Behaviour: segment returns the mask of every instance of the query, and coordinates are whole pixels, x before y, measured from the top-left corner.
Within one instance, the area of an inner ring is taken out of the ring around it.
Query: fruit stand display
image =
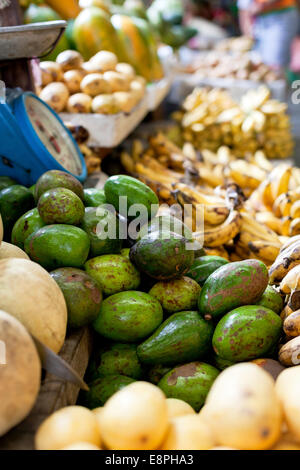
[[[24,90],[4,92],[0,86],[0,294],[0,449],[75,450],[300,450],[300,190],[300,170],[288,160],[294,147],[286,104],[272,98],[267,86],[258,87],[237,101],[223,89],[196,88],[168,120],[168,126],[150,123],[125,139],[150,110],[156,109],[169,87],[157,54],[158,39],[176,49],[195,33],[183,25],[183,8],[179,0],[154,1],[146,12],[138,0],[128,0],[122,5],[114,5],[106,0],[50,1],[45,5],[22,3],[28,25],[18,30],[27,38],[28,32],[37,31],[41,20],[69,20],[62,39],[44,60],[35,65],[35,88],[39,96]],[[116,147],[105,159],[117,165],[98,181],[102,148]],[[28,57],[16,53],[6,71],[20,60],[31,78]],[[235,46],[229,40],[219,47],[248,48],[244,38]],[[91,185],[88,173],[97,180]]]

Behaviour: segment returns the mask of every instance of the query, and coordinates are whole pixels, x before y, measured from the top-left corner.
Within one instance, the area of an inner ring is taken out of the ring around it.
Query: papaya
[[[186,275],[194,280],[201,285],[203,285],[207,278],[215,271],[220,267],[224,265],[230,263],[226,259],[219,256],[202,256],[195,259],[190,269]]]
[[[48,225],[62,223],[62,224],[79,225],[83,218],[85,212],[82,200],[72,191],[66,188],[53,188],[43,193],[39,199],[38,204],[38,211],[43,221]]]
[[[33,196],[29,189],[23,186],[19,185],[12,185],[0,191],[0,211],[2,218],[4,230],[4,240],[10,242],[12,229],[15,223],[24,213],[33,208],[35,204]]]
[[[136,345],[130,344],[115,343],[106,351],[101,355],[101,359],[96,371],[97,378],[104,377],[110,375],[124,375],[132,378],[138,380],[142,378],[143,374],[143,370],[140,362],[137,355],[136,349]]]
[[[133,264],[131,263],[129,259],[121,255],[115,254],[110,254],[97,257],[88,260],[84,266],[87,273],[94,279],[105,295],[112,295],[120,292],[137,289],[139,287],[141,280],[140,274]]]
[[[284,305],[283,299],[279,292],[272,286],[268,285],[261,298],[257,303],[257,305],[261,305],[261,306],[269,308],[275,312],[275,313],[280,314],[283,309]]]
[[[155,299],[146,293],[135,291],[128,291],[115,294],[105,299],[102,304],[99,315],[93,324],[95,331],[105,337],[114,341],[125,342],[138,342],[151,334],[161,323],[163,319],[163,312],[160,303]]]
[[[133,206],[142,205],[146,214],[143,217],[143,224],[150,218],[155,216],[157,212],[159,204],[158,198],[154,192],[146,185],[135,178],[124,175],[116,175],[108,178],[104,186],[104,190],[107,203],[112,205],[122,216],[133,218],[137,216]],[[141,208],[137,207],[137,212],[139,212]],[[124,208],[122,207],[124,203]]]
[[[134,382],[134,379],[126,376],[120,375],[110,375],[97,379],[89,384],[89,391],[84,392],[82,400],[84,406],[90,409],[94,409],[98,407],[104,406],[107,400],[118,391],[124,387]]]
[[[102,294],[95,281],[85,272],[76,268],[60,268],[50,272],[50,274],[62,291],[66,302],[68,313],[68,325],[71,327],[76,328],[84,326],[92,322],[97,318],[100,308],[102,300]]]
[[[137,348],[137,353],[139,358],[142,363],[154,365],[156,364],[167,365],[173,365],[189,361],[197,360],[203,358],[210,348],[213,334],[213,323],[205,321],[196,311],[187,311],[185,312],[179,312],[174,314],[164,321],[156,331]]]
[[[101,50],[106,50],[115,53],[121,62],[125,60],[124,53],[115,30],[111,23],[109,15],[102,9],[96,6],[92,6],[82,10],[75,20],[73,27],[73,36],[77,50],[81,53],[85,60],[89,60],[94,55]]]
[[[207,318],[216,318],[221,316],[239,306],[254,304],[260,299],[268,284],[268,270],[264,263],[258,260],[252,259],[236,262],[223,265],[215,271],[208,277],[203,286],[200,294],[198,304],[199,312]]]
[[[219,371],[214,367],[208,364],[201,362],[192,362],[187,364],[176,367],[172,369],[162,378],[158,384],[158,386],[165,394],[167,398],[176,398],[184,401],[191,405],[197,413],[203,405],[210,389],[213,383],[219,374]]]
[[[163,78],[163,70],[157,55],[157,45],[147,21],[141,18],[117,14],[112,16],[111,21],[126,52],[126,62],[130,63],[135,69],[137,74],[142,76],[149,82]]]
[[[86,207],[98,207],[98,206],[106,203],[106,199],[105,197],[104,190],[102,190],[94,188],[86,188],[88,189],[84,189],[84,203]]]
[[[194,260],[194,251],[188,249],[187,244],[188,240],[181,236],[173,232],[165,232],[161,231],[151,233],[139,240],[130,250],[130,258],[140,271],[157,280],[169,280],[177,278],[185,274],[190,268]]]
[[[15,223],[12,230],[11,242],[23,250],[24,249],[24,245],[26,238],[39,229],[45,226],[44,222],[40,216],[37,208],[35,208],[30,210],[20,217]]]
[[[68,173],[60,170],[50,170],[41,175],[36,184],[35,191],[35,198],[37,202],[42,194],[47,191],[51,189],[58,188],[64,188],[68,189],[72,191],[82,200],[84,199],[83,186],[75,177]]]
[[[34,261],[48,270],[53,270],[60,267],[72,267],[79,268],[83,266],[88,256],[90,246],[90,242],[87,234],[79,228],[71,225],[59,224],[55,224],[42,227],[30,235],[25,241],[25,251],[30,257]]]
[[[281,335],[282,321],[276,313],[269,309],[261,306],[253,305],[246,305],[235,309],[229,312],[220,320],[215,329],[212,342],[215,353],[224,359],[236,362],[247,361],[258,358],[266,354],[278,341]]]
[[[81,225],[81,227],[87,234],[90,240],[90,256],[94,257],[106,254],[120,253],[122,245],[122,240],[119,239],[119,224],[118,219],[115,214],[106,209],[104,205],[97,207],[90,207],[86,208]]]
[[[196,309],[198,299],[201,289],[197,282],[190,278],[185,276],[180,278],[169,281],[161,281],[157,283],[150,289],[149,294],[156,298],[161,304],[166,313],[173,313],[183,311]]]

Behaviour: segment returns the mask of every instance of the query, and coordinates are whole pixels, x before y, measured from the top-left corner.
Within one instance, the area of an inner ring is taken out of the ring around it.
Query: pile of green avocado
[[[3,220],[5,239],[25,250],[31,259],[48,270],[63,292],[68,309],[68,324],[71,329],[91,324],[95,333],[95,346],[86,377],[90,390],[81,395],[81,402],[90,408],[101,407],[113,393],[135,380],[147,380],[158,385],[168,397],[179,398],[189,403],[197,411],[202,407],[209,390],[220,371],[233,363],[274,356],[282,332],[280,314],[283,307],[281,295],[268,284],[268,270],[262,262],[254,259],[231,263],[217,256],[206,256],[204,249],[197,252],[190,249],[192,234],[183,222],[170,216],[153,214],[153,206],[158,205],[158,198],[151,189],[136,179],[123,175],[110,177],[102,190],[92,188],[86,189],[72,176],[62,171],[52,170],[41,176],[34,187],[28,189],[5,177],[0,177],[0,211]],[[148,218],[141,227],[136,239],[122,239],[120,226],[127,227],[132,219],[129,215],[132,204],[143,204],[147,209]],[[101,237],[109,225],[115,225],[118,236],[113,238]],[[119,196],[127,196],[127,213],[119,214]],[[111,211],[105,204],[110,204],[115,210]]]

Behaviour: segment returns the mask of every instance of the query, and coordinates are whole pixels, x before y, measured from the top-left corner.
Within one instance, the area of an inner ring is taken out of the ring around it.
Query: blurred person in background
[[[256,42],[255,50],[259,53],[263,62],[268,65],[276,69],[283,69],[289,66],[290,61],[291,45],[299,30],[299,13],[297,0],[238,0],[238,5],[240,12],[240,23],[243,34],[253,36]]]

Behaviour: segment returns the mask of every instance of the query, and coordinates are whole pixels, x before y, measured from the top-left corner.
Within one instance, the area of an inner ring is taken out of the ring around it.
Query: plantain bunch
[[[287,114],[287,105],[270,98],[270,92],[267,87],[263,86],[256,89],[250,90],[244,95],[239,103],[234,102],[226,91],[219,89],[197,88],[188,96],[183,104],[182,112],[175,113],[175,117],[181,124],[183,139],[192,143],[198,150],[206,149],[216,152],[220,146],[226,145],[231,148],[236,157],[243,158],[249,153],[254,153],[258,150],[262,150],[268,158],[286,158],[290,156],[293,150],[294,144],[291,132],[290,120]]]

